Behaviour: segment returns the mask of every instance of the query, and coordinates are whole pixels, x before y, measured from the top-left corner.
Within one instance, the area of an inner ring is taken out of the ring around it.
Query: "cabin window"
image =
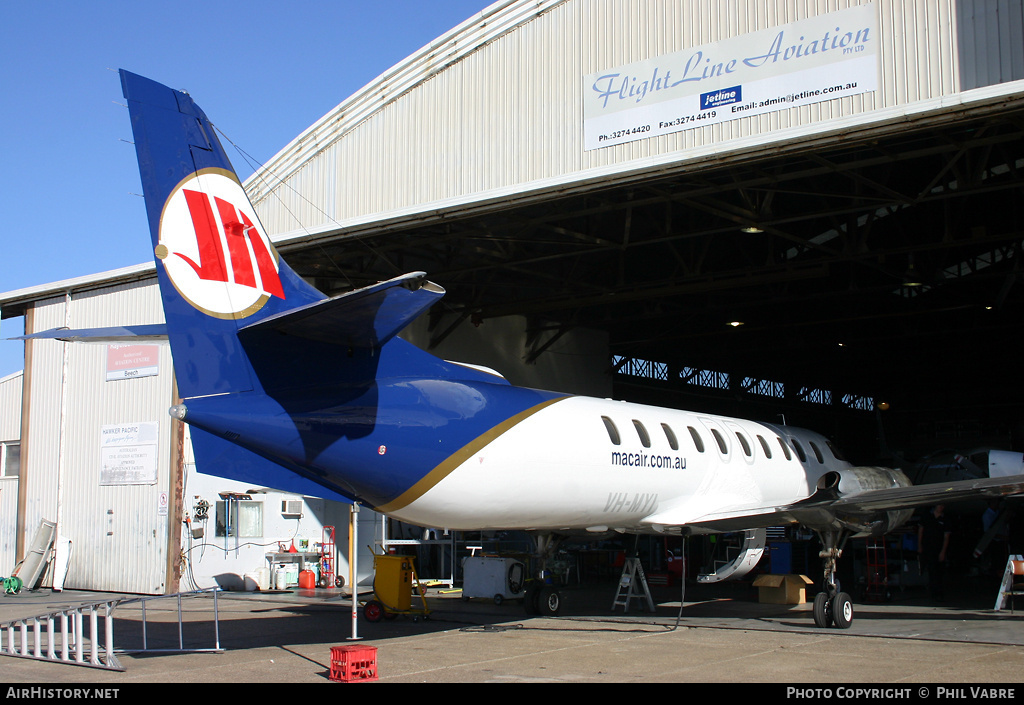
[[[694,443],[696,450],[701,453],[705,453],[705,448],[701,437],[697,430],[693,426],[688,426],[688,430]]]
[[[634,419],[633,422],[640,440],[642,444],[645,448],[649,448],[651,445],[649,434],[643,424],[638,420]]]
[[[806,462],[807,458],[804,450],[801,445],[797,439],[793,438],[792,441],[793,446],[801,462]]]
[[[767,459],[772,459],[772,454],[769,445],[765,438],[760,435],[757,435],[757,438]]]
[[[792,457],[789,446],[787,444],[781,437],[777,437],[778,442],[782,449],[784,454],[787,461],[791,461]]]
[[[751,457],[752,453],[751,448],[747,440],[743,434],[739,432],[735,434],[739,441],[744,453],[747,457]]]
[[[823,456],[818,446],[812,441],[809,443],[817,461],[819,464],[823,464],[824,462]]]
[[[830,441],[826,441],[826,444],[832,454],[837,460],[843,461],[847,460],[837,446]]]
[[[671,448],[677,451],[679,448],[679,444],[672,428],[663,422],[661,425]]]
[[[621,438],[614,422],[608,416],[601,416],[602,420],[604,424],[611,442],[615,445],[621,445]]]
[[[728,454],[728,449],[725,441],[722,436],[716,429],[712,428],[711,432],[716,441],[720,451],[723,454]]]

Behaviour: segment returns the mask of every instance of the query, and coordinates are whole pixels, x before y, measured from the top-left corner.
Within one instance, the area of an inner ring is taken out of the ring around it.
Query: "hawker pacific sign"
[[[801,106],[876,90],[878,83],[877,55],[879,39],[875,6],[868,4],[724,40],[640,62],[591,74],[584,78],[584,147],[589,150],[748,116]]]

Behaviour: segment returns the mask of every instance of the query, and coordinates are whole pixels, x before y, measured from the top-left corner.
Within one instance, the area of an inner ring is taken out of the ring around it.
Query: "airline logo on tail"
[[[279,275],[278,255],[264,231],[242,187],[231,172],[219,169],[207,169],[192,175],[177,186],[166,202],[160,224],[159,243],[155,251],[175,288],[191,305],[210,316],[227,319],[242,319],[260,310],[272,295],[285,299]]]

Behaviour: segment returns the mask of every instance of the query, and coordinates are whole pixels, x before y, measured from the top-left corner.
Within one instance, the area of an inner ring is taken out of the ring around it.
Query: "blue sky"
[[[3,215],[0,238],[0,293],[142,263],[152,257],[140,185],[129,120],[116,71],[120,67],[188,91],[226,136],[258,161],[266,161],[328,111],[401,60],[490,5],[492,0],[266,1],[177,0],[173,2],[40,0],[4,4],[0,52],[4,109],[0,111],[0,131],[3,135],[0,204]],[[23,367],[23,343],[5,338],[22,334],[22,318],[0,323],[0,378]],[[241,179],[248,178],[253,169],[226,144]]]

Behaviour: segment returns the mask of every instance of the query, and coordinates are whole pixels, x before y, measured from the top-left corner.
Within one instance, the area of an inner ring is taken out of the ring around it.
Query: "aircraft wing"
[[[67,342],[104,343],[167,342],[167,329],[165,324],[147,324],[145,325],[106,327],[102,328],[82,329],[56,328],[28,335],[14,337],[9,340],[28,340],[49,339]]]
[[[810,526],[829,524],[834,517],[858,516],[862,517],[938,504],[946,504],[969,499],[1003,497],[1024,493],[1024,474],[1006,477],[972,479],[948,482],[869,490],[842,495],[834,488],[819,491],[807,498],[789,505],[764,507],[743,507],[703,513],[692,502],[682,506],[662,509],[643,520],[644,524],[667,527],[685,526],[697,530],[712,532],[728,532],[782,525],[798,522]]]
[[[911,508],[920,506],[951,503],[968,499],[985,498],[994,498],[1024,493],[1024,474],[1006,477],[979,478],[941,483],[924,484],[898,488],[874,490],[837,499],[831,505],[844,511],[863,512]]]

